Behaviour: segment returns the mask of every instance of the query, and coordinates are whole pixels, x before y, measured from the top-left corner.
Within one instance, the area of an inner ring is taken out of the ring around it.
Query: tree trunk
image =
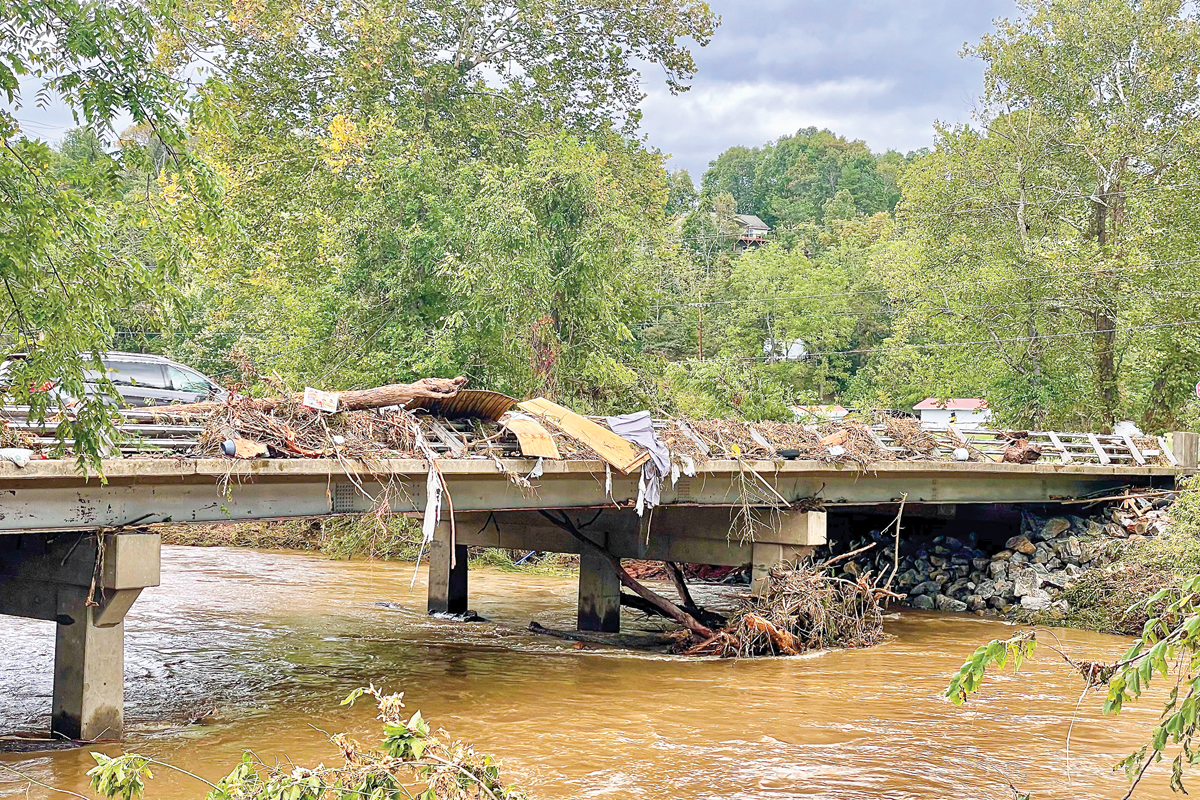
[[[424,378],[410,384],[395,384],[360,390],[352,390],[339,393],[338,411],[352,411],[396,405],[403,406],[417,399],[451,399],[468,383],[464,376],[451,379],[441,378]],[[151,409],[154,416],[171,417],[211,413],[226,404],[212,401]],[[268,412],[280,407],[299,404],[303,398],[303,394],[294,394],[287,397],[263,398],[240,398],[232,402],[243,403],[253,410]]]
[[[635,593],[668,617],[674,620],[704,639],[708,639],[714,637],[714,632],[691,615],[667,599],[649,589],[628,574],[621,564],[621,560],[613,555],[608,550],[585,537],[564,513],[561,519],[545,511],[539,511],[541,515],[557,526],[570,534],[585,546],[600,554],[611,563],[621,584]]]

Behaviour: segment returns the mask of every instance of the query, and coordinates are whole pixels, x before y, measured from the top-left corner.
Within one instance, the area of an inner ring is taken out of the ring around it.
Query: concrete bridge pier
[[[468,549],[466,544],[450,544],[450,532],[448,524],[444,529],[440,527],[435,533],[434,541],[430,543],[427,610],[429,614],[441,613],[462,614],[468,610]]]
[[[660,506],[645,520],[629,509],[573,510],[565,512],[578,530],[619,558],[639,559],[750,567],[756,590],[774,564],[806,556],[816,547],[826,543],[826,512],[758,510],[753,540],[742,541],[737,532],[731,532],[738,510],[726,507]],[[620,629],[620,585],[612,563],[533,510],[458,513],[455,528],[456,566],[450,567],[450,523],[439,523],[430,553],[428,612],[461,613],[467,609],[467,545],[580,554],[577,625],[580,630],[616,632]]]
[[[73,532],[48,534],[0,535],[0,613],[56,622],[56,635],[51,735],[84,740],[120,738],[123,732],[123,618],[144,587],[158,585],[160,573],[160,538],[158,534]]]

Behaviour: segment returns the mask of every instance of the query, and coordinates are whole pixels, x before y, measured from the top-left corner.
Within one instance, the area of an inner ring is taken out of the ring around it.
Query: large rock
[[[1071,527],[1071,522],[1067,518],[1061,517],[1056,517],[1047,521],[1043,527],[1041,533],[1043,539],[1052,539],[1068,531]]]
[[[973,612],[982,612],[987,606],[985,599],[978,595],[973,595],[968,597],[966,601],[968,609]]]
[[[910,604],[913,608],[923,610],[933,610],[935,607],[935,603],[933,598],[927,595],[920,595],[910,599]]]
[[[996,594],[996,581],[988,579],[981,582],[977,585],[975,590],[977,595],[985,601],[989,599]]]
[[[971,563],[974,570],[977,571],[982,572],[988,569],[989,565],[992,563],[990,559],[986,558],[974,558]]]
[[[1008,576],[1008,563],[1004,561],[992,561],[988,569],[990,577],[994,580],[1001,580]]]
[[[992,555],[991,558],[994,561],[1008,561],[1012,556],[1014,551],[1008,550],[1001,550]]]
[[[1081,551],[1079,559],[1081,564],[1085,564],[1090,563],[1097,559],[1103,550],[1103,541],[1098,539],[1081,542],[1080,549]]]
[[[1050,546],[1043,542],[1037,544],[1031,559],[1035,564],[1044,564],[1054,557],[1054,551]]]
[[[935,595],[940,593],[942,584],[933,580],[929,580],[916,584],[909,593],[910,596]]]
[[[1041,582],[1041,577],[1038,572],[1029,568],[1012,573],[1014,588],[1014,595],[1018,597],[1023,597],[1039,589]]]
[[[1036,551],[1036,547],[1027,535],[1022,534],[1011,538],[1006,543],[1006,549],[1015,551],[1025,555],[1031,555]]]
[[[1014,589],[1014,582],[1007,580],[999,580],[995,582],[995,596],[1010,600],[1015,598]]]
[[[938,595],[934,601],[935,607],[939,610],[947,612],[962,612],[968,609],[967,603],[944,595]]]
[[[1024,565],[1030,562],[1029,556],[1019,552],[1015,552],[1009,561],[1010,567],[1010,574],[1012,565]]]
[[[1040,589],[1035,589],[1029,593],[1022,596],[1021,601],[1022,608],[1033,611],[1045,610],[1051,606],[1051,597],[1049,593]]]

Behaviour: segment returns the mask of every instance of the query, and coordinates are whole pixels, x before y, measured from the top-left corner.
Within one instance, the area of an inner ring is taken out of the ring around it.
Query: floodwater
[[[1081,687],[1079,682],[1044,648],[1019,674],[995,674],[979,697],[960,709],[939,697],[950,675],[978,644],[1014,629],[970,616],[907,612],[888,619],[889,642],[873,649],[745,661],[682,659],[574,647],[524,631],[531,619],[551,628],[572,626],[576,581],[479,569],[471,572],[471,605],[491,622],[463,624],[424,616],[424,579],[411,590],[412,565],[329,561],[317,556],[245,550],[166,547],[161,587],[147,590],[126,619],[127,740],[100,748],[111,754],[133,749],[215,781],[229,771],[248,747],[265,760],[288,757],[298,764],[336,763],[338,754],[317,728],[370,740],[376,728],[370,703],[340,709],[338,703],[352,688],[369,683],[406,694],[406,703],[449,732],[501,757],[505,773],[537,798],[1013,798],[1009,783],[1038,798],[1120,797],[1127,785],[1111,766],[1140,743],[1159,703],[1149,700],[1117,717],[1100,717],[1098,695],[1084,698],[1071,738],[1072,785],[1065,774],[1064,742]],[[53,626],[0,616],[0,735],[47,728],[50,704]],[[89,794],[83,773],[94,763],[84,748],[32,754],[0,753],[0,763],[56,787]],[[1127,648],[1128,639],[1061,631],[1062,644],[1081,656],[1112,658]],[[168,800],[204,797],[205,787],[190,778],[158,769],[146,796]],[[0,797],[61,797],[29,785],[0,769]],[[1168,797],[1166,764],[1151,769],[1138,797]],[[627,630],[639,625],[626,611]]]

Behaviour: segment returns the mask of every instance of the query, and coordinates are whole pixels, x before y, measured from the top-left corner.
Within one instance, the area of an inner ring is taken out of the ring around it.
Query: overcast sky
[[[709,47],[694,51],[699,70],[690,92],[672,97],[656,72],[646,71],[643,129],[650,145],[673,155],[671,166],[688,168],[697,184],[709,161],[731,145],[757,146],[807,126],[826,127],[849,138],[864,139],[875,152],[891,149],[907,151],[932,144],[933,121],[966,122],[982,85],[982,66],[977,60],[958,57],[963,45],[990,31],[995,17],[1016,15],[1013,0],[761,0],[708,0],[723,21]]]
[[[914,149],[931,144],[933,121],[968,122],[973,102],[981,87],[982,67],[978,61],[958,57],[963,44],[991,30],[995,17],[1014,14],[1014,0],[709,0],[723,21],[709,47],[694,50],[699,71],[690,92],[674,97],[667,91],[660,71],[646,71],[643,129],[650,145],[673,155],[670,166],[688,168],[697,184],[709,161],[731,145],[757,146],[807,126],[827,127],[841,135],[865,140],[874,151]],[[36,84],[22,86],[27,105],[16,113],[30,133],[54,140],[73,124],[69,110],[59,102],[41,110],[33,105]]]

